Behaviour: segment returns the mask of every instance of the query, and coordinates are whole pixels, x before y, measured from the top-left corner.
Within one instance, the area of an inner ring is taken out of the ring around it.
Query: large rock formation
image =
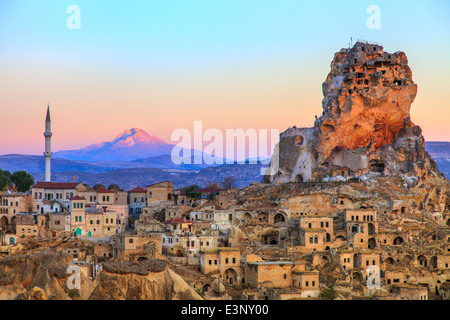
[[[410,118],[410,108],[417,92],[417,86],[412,79],[412,75],[405,52],[386,53],[380,45],[357,42],[352,48],[344,49],[336,53],[331,64],[331,70],[323,84],[323,113],[315,122],[313,128],[291,128],[280,134],[279,153],[279,167],[276,175],[264,177],[265,182],[279,183],[305,181],[319,181],[346,180],[353,178],[365,180],[377,176],[402,175],[417,184],[428,179],[444,180],[435,163],[424,149],[424,140],[420,127],[414,125]]]
[[[13,255],[0,259],[0,300],[112,300],[198,300],[202,299],[195,290],[188,285],[181,277],[169,268],[164,260],[156,259],[137,263],[129,262],[107,262],[103,264],[103,269],[95,279],[87,278],[82,272],[80,289],[69,290],[67,286],[68,275],[67,267],[71,265],[72,258],[67,254],[56,253],[47,251],[43,251],[38,253]]]

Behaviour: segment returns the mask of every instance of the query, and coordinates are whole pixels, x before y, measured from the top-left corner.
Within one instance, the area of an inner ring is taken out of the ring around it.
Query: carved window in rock
[[[304,142],[304,140],[303,136],[299,135],[295,137],[295,146],[302,146]]]

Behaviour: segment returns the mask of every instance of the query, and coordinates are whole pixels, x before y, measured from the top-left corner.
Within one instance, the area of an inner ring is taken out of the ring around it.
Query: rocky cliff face
[[[58,254],[50,252],[38,252],[40,253],[13,255],[0,260],[0,300],[125,300],[192,300],[203,299],[181,277],[168,268],[164,260],[151,260],[138,263],[125,262],[105,263],[102,270],[95,279],[87,278],[82,272],[81,277],[81,288],[69,290],[67,286],[67,280],[69,276],[67,269],[71,262],[71,257],[66,254]]]
[[[167,267],[165,261],[161,260],[152,260],[139,263],[120,262],[116,263],[107,263],[103,265],[104,269],[95,281],[93,285],[94,289],[91,293],[86,295],[86,298],[90,300],[202,300],[198,293],[185,282],[182,278]]]
[[[343,49],[336,53],[331,64],[331,70],[323,84],[323,115],[316,119],[314,128],[291,128],[280,134],[278,172],[273,176],[265,176],[264,182],[280,183],[302,181],[320,181],[347,180],[353,178],[365,180],[375,176],[404,175],[418,184],[429,179],[445,179],[438,169],[435,163],[424,149],[424,140],[420,127],[414,125],[410,118],[410,109],[417,92],[417,86],[412,79],[412,75],[405,53],[401,52],[389,53],[384,51],[382,46],[358,42],[350,49]]]

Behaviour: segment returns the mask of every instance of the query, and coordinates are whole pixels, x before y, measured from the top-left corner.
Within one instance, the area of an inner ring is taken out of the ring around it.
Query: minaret
[[[50,117],[49,104],[48,106],[47,113],[45,123],[45,130],[44,134],[45,138],[45,150],[44,154],[45,160],[45,181],[50,183],[51,179],[51,158],[52,154],[51,149],[51,138],[52,134],[51,129],[51,121]]]

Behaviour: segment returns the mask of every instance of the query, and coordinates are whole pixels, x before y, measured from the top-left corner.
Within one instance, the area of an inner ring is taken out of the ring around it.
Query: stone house
[[[213,250],[204,250],[200,251],[200,269],[202,273],[207,274],[219,274],[224,282],[229,285],[233,285],[239,287],[242,282],[242,273],[240,261],[240,248],[229,248],[220,248]]]

